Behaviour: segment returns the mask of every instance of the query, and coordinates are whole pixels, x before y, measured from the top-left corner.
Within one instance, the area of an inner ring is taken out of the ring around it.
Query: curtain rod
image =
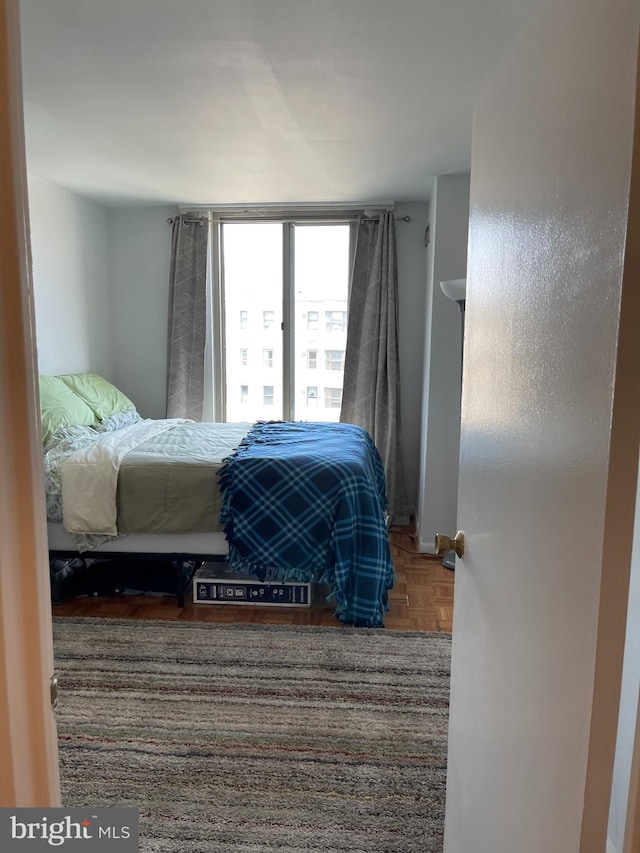
[[[407,215],[403,216],[399,216],[392,211],[390,211],[395,217],[397,222],[411,222],[411,216]],[[204,219],[184,219],[185,223],[191,224],[198,223],[202,224]],[[243,217],[239,214],[235,216],[229,216],[229,221],[236,220],[241,220]],[[167,219],[167,224],[173,224],[175,218],[171,217]],[[304,215],[299,217],[292,217],[293,219],[297,219],[300,221],[305,221]],[[265,221],[273,221],[273,218],[259,217]],[[379,216],[366,217],[371,220],[379,218]],[[280,217],[273,217],[279,222]],[[223,216],[219,218],[225,218]]]

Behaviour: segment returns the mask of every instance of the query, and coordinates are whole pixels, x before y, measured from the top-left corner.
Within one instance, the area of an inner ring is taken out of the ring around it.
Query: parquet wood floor
[[[176,608],[175,596],[146,594],[71,599],[52,608],[55,616],[91,616],[115,618],[152,619],[223,622],[245,622],[260,624],[339,626],[334,614],[334,607],[318,595],[312,606],[299,608],[260,607],[225,605],[193,605],[189,596],[183,609]],[[451,632],[452,626],[454,573],[442,567],[439,558],[416,552],[415,537],[410,528],[394,528],[389,532],[397,581],[389,596],[389,610],[385,617],[385,628],[394,630]]]

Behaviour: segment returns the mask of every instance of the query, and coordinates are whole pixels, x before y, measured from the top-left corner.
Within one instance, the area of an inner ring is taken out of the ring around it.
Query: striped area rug
[[[319,853],[441,853],[444,822],[450,635],[393,632],[382,629],[314,628],[74,618],[54,619],[54,649],[60,686],[58,719],[63,802],[65,806],[138,806],[140,811],[141,851],[181,853],[296,853],[313,850]]]

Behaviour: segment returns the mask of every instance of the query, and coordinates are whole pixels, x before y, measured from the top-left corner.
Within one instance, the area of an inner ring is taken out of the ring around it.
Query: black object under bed
[[[127,589],[176,595],[177,607],[184,607],[185,594],[196,570],[206,562],[225,560],[222,555],[160,554],[140,554],[121,552],[84,552],[57,550],[49,552],[52,604],[59,604],[70,598],[85,596],[107,596],[120,593]]]

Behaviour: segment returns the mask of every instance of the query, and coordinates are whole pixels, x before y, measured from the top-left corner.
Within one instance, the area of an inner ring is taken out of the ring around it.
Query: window
[[[246,348],[241,348],[240,353],[241,366],[244,367],[248,366],[248,349]]]
[[[326,328],[326,332],[342,332],[346,331],[347,321],[347,312],[334,310],[325,312]]]
[[[273,327],[274,323],[275,316],[274,311],[270,310],[265,310],[267,311],[263,311],[263,328],[268,329]]]
[[[344,350],[325,350],[325,368],[328,370],[338,370],[342,371],[344,367]]]
[[[340,408],[341,404],[342,392],[342,388],[324,388],[324,397],[325,407],[333,409]]]
[[[308,386],[308,371],[322,368],[325,349],[344,353],[346,346],[346,322],[348,298],[350,225],[346,222],[276,222],[224,221],[217,223],[219,256],[212,258],[213,356],[214,393],[216,417],[229,422],[266,419],[303,420],[310,418],[336,422],[340,415],[339,404],[330,408],[323,406],[323,387]],[[343,356],[332,358],[331,386],[342,386],[341,363]],[[331,337],[325,341],[325,318],[333,317]],[[238,398],[238,386],[248,385],[246,396]],[[307,387],[316,387],[315,395],[307,392]],[[242,352],[246,348],[246,364]]]
[[[248,401],[248,386],[246,385],[241,385],[240,388],[240,402],[243,403],[247,403]]]
[[[306,389],[306,397],[307,405],[315,407],[317,404],[318,391],[317,386],[308,386]]]

